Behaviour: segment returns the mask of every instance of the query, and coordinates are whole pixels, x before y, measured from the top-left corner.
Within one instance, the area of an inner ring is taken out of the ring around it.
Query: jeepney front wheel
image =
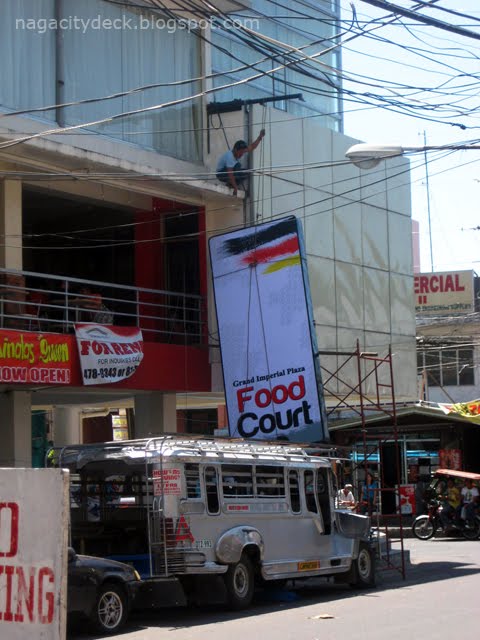
[[[357,558],[352,563],[351,572],[349,578],[349,582],[352,587],[361,588],[368,588],[375,585],[375,556],[373,550],[368,544],[361,542]]]
[[[254,591],[254,571],[250,558],[244,553],[241,557],[238,563],[230,565],[227,571],[224,575],[224,579],[227,595],[227,601],[230,608],[234,610],[240,610],[248,607],[252,602]]]

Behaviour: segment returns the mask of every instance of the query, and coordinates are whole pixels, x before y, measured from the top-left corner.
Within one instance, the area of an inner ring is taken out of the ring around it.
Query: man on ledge
[[[233,195],[236,196],[240,185],[245,181],[248,176],[248,171],[242,168],[240,161],[243,155],[256,149],[265,135],[265,131],[263,128],[254,142],[249,145],[243,140],[238,140],[234,145],[232,149],[225,152],[219,159],[217,163],[216,174],[218,179],[222,182],[230,186],[233,190]]]

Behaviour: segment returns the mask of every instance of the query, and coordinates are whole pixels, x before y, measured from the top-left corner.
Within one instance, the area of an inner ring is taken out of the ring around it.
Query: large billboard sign
[[[307,270],[300,223],[294,216],[210,238],[210,250],[230,435],[234,437],[312,442],[326,441],[328,436],[319,364],[314,355],[317,349],[310,300]]]
[[[417,314],[426,315],[445,315],[466,314],[474,311],[474,273],[471,269],[466,271],[421,273],[414,276],[415,309]]]

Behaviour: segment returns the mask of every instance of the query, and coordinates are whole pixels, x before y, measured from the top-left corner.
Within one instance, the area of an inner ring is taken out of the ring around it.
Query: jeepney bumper
[[[168,606],[183,606],[187,604],[187,599],[180,581],[175,577],[158,577],[153,578],[148,578],[144,579],[135,600],[134,605],[134,609],[153,609],[162,608]]]

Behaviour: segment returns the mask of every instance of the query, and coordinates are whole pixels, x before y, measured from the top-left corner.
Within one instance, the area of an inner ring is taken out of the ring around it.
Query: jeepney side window
[[[222,465],[222,484],[224,497],[232,498],[233,497],[240,497],[253,496],[253,482],[252,465]]]
[[[259,466],[256,466],[256,496],[277,497],[285,497],[285,491],[284,468],[277,466],[270,466],[263,465]]]
[[[304,484],[305,498],[306,506],[308,511],[314,513],[318,513],[317,502],[316,504],[315,494],[314,473],[310,470],[306,470],[304,473]]]
[[[331,534],[331,519],[330,502],[328,478],[328,470],[324,468],[317,468],[317,494],[318,502],[324,523],[325,529],[325,534]]]
[[[206,467],[204,473],[207,504],[207,512],[210,514],[218,514],[220,509],[219,508],[218,478],[218,473],[216,467]]]
[[[300,491],[299,482],[298,471],[294,470],[290,470],[288,475],[289,483],[289,489],[290,503],[292,512],[297,514],[301,512]]]
[[[199,464],[185,464],[185,475],[187,494],[187,498],[200,498],[201,496],[200,477]]]

